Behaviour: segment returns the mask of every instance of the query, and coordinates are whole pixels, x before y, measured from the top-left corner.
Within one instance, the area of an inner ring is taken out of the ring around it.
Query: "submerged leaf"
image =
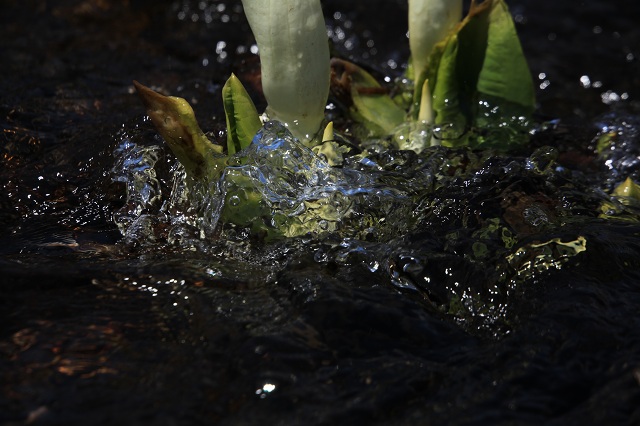
[[[221,181],[224,188],[225,197],[224,206],[221,212],[220,218],[222,222],[232,223],[237,226],[246,227],[250,227],[255,235],[268,231],[278,233],[278,229],[271,229],[265,225],[265,218],[269,218],[271,214],[271,210],[265,202],[261,193],[257,190],[253,181],[248,173],[246,168],[240,167],[228,167],[222,177]]]
[[[640,185],[636,184],[631,178],[627,177],[626,180],[615,188],[613,194],[618,197],[625,197],[636,200],[636,201],[640,201]]]
[[[351,149],[348,147],[341,145],[336,142],[331,140],[327,140],[321,144],[313,147],[312,149],[315,154],[325,159],[327,163],[331,166],[342,166],[344,159],[344,155],[348,153]]]
[[[226,162],[226,157],[222,155],[222,147],[214,144],[207,138],[198,125],[193,110],[186,100],[181,98],[162,95],[139,83],[134,81],[135,87],[147,111],[148,115],[158,131],[185,169],[189,177],[197,181],[209,181],[220,176]]]
[[[227,126],[227,146],[228,154],[232,155],[241,150],[249,146],[255,134],[259,131],[262,126],[258,113],[254,104],[241,82],[233,73],[225,84],[222,90],[222,94]]]
[[[631,178],[627,177],[624,182],[615,187],[612,193],[612,198],[603,202],[600,207],[601,213],[599,217],[605,219],[612,219],[633,222],[639,222],[639,217],[638,212],[640,209],[640,185],[636,184]]]

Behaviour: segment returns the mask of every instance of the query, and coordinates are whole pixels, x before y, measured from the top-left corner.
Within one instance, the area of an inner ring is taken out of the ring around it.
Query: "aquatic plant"
[[[265,114],[261,117],[239,79],[232,74],[222,91],[227,127],[227,151],[208,140],[197,124],[193,111],[184,99],[160,95],[136,82],[136,87],[151,120],[185,169],[191,188],[205,196],[213,187],[224,204],[220,219],[241,226],[251,226],[253,232],[289,236],[337,229],[335,224],[353,213],[353,209],[340,209],[340,214],[328,213],[331,198],[338,192],[351,197],[353,192],[340,190],[349,177],[329,166],[339,165],[350,147],[334,140],[333,127],[329,124],[320,137],[330,83],[348,98],[350,118],[361,126],[363,138],[396,136],[404,132],[420,135],[417,139],[398,143],[396,147],[420,152],[431,145],[492,147],[502,149],[526,142],[528,133],[516,131],[513,138],[488,138],[472,129],[496,127],[502,129],[506,124],[524,127],[534,107],[533,83],[511,17],[503,0],[472,1],[468,14],[461,22],[462,2],[458,0],[411,0],[409,18],[412,64],[408,76],[414,79],[414,89],[395,98],[361,67],[338,58],[330,60],[327,36],[319,0],[242,0],[245,12],[260,52],[263,91],[268,103]],[[260,155],[279,156],[285,161],[267,161],[279,170],[270,179]],[[283,198],[273,196],[279,180],[287,189],[285,198],[296,207],[281,209]],[[433,138],[435,127],[456,129],[457,135]],[[269,119],[282,123],[284,127],[273,124],[263,127]],[[234,191],[244,194],[229,202]]]
[[[409,0],[409,42],[412,55],[412,64],[416,81],[416,93],[420,95],[420,99],[415,99],[418,103],[419,114],[418,119],[433,125],[433,110],[431,100],[431,93],[426,75],[431,54],[436,44],[444,40],[460,21],[462,17],[462,0]]]
[[[408,75],[414,80],[413,100],[407,119],[451,131],[442,133],[440,141],[432,138],[423,140],[448,146],[490,147],[505,150],[526,143],[528,138],[525,130],[535,106],[535,98],[532,78],[506,3],[502,0],[471,1],[469,14],[460,22],[462,6],[461,1],[429,0],[411,0],[410,5],[409,31],[412,67]],[[487,130],[506,127],[513,130],[498,137],[482,137]],[[379,99],[386,95],[377,95]]]
[[[416,71],[416,77],[427,71],[430,55],[435,45],[443,40],[455,27],[461,21],[463,0],[409,0],[408,4],[409,8],[409,42],[412,55],[412,60],[413,66]]]

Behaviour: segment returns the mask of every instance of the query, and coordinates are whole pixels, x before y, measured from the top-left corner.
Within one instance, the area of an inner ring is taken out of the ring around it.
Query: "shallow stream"
[[[356,212],[336,233],[320,220],[315,235],[266,241],[242,230],[209,222],[184,197],[180,170],[148,120],[132,86],[132,79],[191,101],[201,125],[216,141],[226,140],[220,90],[231,71],[238,75],[261,107],[258,63],[239,1],[6,1],[0,19],[0,127],[0,378],[0,424],[309,425],[376,424],[393,425],[438,424],[640,424],[640,203],[609,195],[628,176],[640,182],[640,12],[632,0],[567,2],[508,0],[536,83],[539,106],[529,148],[508,154],[434,148],[419,154],[387,150],[328,174],[327,180],[335,191],[330,205],[338,212],[356,204]],[[406,1],[323,1],[334,55],[362,64],[383,81],[400,78],[407,60]],[[274,205],[286,215],[298,209],[302,199],[289,193],[291,182],[272,173]],[[303,193],[317,188],[306,182]]]

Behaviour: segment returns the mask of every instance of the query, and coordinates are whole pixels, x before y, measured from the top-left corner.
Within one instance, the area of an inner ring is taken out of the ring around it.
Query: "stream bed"
[[[259,63],[239,1],[7,0],[0,18],[0,186],[0,425],[142,424],[290,425],[415,424],[491,425],[640,424],[640,202],[610,196],[627,177],[640,182],[640,12],[633,1],[508,1],[536,84],[538,104],[530,146],[509,155],[478,151],[431,148],[420,154],[398,151],[380,152],[361,163],[346,163],[336,206],[358,202],[361,216],[377,226],[362,226],[360,219],[340,231],[266,242],[243,231],[203,223],[182,196],[179,167],[147,118],[133,88],[134,79],[165,93],[183,97],[193,104],[201,126],[217,142],[227,141],[220,89],[232,71],[240,77],[261,110]],[[401,77],[408,58],[406,1],[351,1],[323,1],[333,55],[355,61],[386,82]]]

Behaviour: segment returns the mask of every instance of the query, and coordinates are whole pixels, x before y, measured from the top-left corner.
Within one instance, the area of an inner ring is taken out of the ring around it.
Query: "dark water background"
[[[224,129],[219,90],[231,71],[240,76],[260,103],[255,58],[250,51],[252,40],[238,2],[189,1],[3,1],[0,19],[0,185],[0,424],[282,424],[561,424],[640,424],[640,225],[593,219],[549,232],[551,236],[584,235],[588,248],[564,266],[535,275],[505,301],[499,327],[488,327],[479,314],[467,319],[444,314],[420,293],[401,288],[386,269],[373,267],[371,256],[317,260],[318,247],[300,240],[263,251],[238,244],[224,247],[219,253],[188,252],[150,241],[147,246],[122,243],[111,215],[125,203],[124,187],[112,181],[113,151],[123,134],[141,126],[151,142],[154,137],[130,84],[133,79],[192,101],[202,127],[215,133]],[[514,1],[509,1],[537,86],[539,121],[559,119],[559,125],[533,140],[538,146],[553,144],[564,154],[563,163],[606,190],[629,174],[637,178],[640,119],[640,12],[633,1]],[[405,1],[325,1],[324,6],[335,44],[334,53],[369,66],[379,77],[400,75],[407,58]],[[431,253],[431,234],[427,230],[403,236],[389,248],[367,247],[374,260],[388,265],[419,253]],[[618,130],[623,159],[610,168],[593,157],[594,140],[607,125]],[[441,259],[471,282],[482,267],[490,271],[495,265],[471,266],[450,253]],[[170,155],[160,161],[168,169]]]

